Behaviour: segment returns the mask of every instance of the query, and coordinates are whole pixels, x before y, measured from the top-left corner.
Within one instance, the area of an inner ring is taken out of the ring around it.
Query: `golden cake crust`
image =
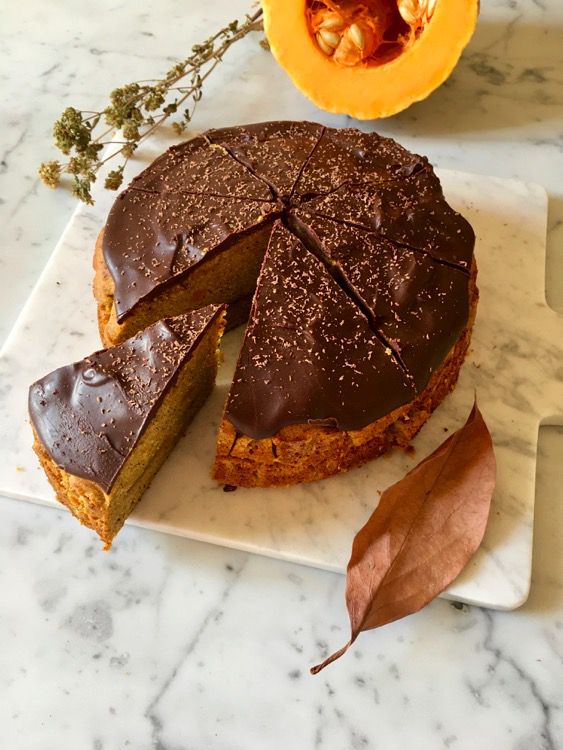
[[[106,497],[101,489],[93,482],[73,475],[65,471],[55,463],[39,439],[35,429],[32,424],[34,439],[33,448],[48,479],[55,492],[57,500],[66,507],[78,520],[83,525],[95,531],[104,544],[104,550],[109,549],[115,533],[111,526],[106,510],[107,504]]]
[[[112,311],[114,291],[114,284],[105,262],[103,255],[103,242],[104,228],[102,228],[97,237],[93,259],[94,276],[93,285],[93,291],[97,306],[97,314],[98,326],[102,342],[105,346],[109,346],[114,343],[113,338],[110,338],[108,328]]]

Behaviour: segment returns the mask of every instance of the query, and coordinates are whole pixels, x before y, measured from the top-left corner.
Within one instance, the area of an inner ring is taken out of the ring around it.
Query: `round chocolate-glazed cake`
[[[117,198],[95,248],[95,287],[101,336],[105,344],[116,344],[159,319],[211,304],[227,303],[229,326],[250,318],[219,433],[214,473],[219,482],[244,486],[282,485],[323,478],[373,458],[395,445],[406,446],[455,384],[468,347],[477,304],[474,234],[469,223],[446,203],[439,181],[427,159],[406,150],[390,139],[352,129],[331,129],[314,123],[283,121],[212,130],[164,153]]]

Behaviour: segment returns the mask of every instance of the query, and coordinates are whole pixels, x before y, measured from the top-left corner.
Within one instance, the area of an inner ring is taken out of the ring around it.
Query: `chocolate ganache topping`
[[[380,183],[408,177],[427,166],[426,159],[410,152],[391,139],[382,137],[374,133],[364,133],[355,129],[342,129],[324,128],[320,138],[303,169],[293,190],[293,202],[298,203],[332,192],[344,184],[371,183]]]
[[[95,353],[81,361],[58,369],[34,383],[29,390],[29,413],[37,435],[57,465],[73,475],[93,481],[106,492],[110,491],[118,474],[180,370],[207,329],[223,310],[225,306],[212,305],[193,312],[161,320],[122,344]]]
[[[469,316],[469,284],[475,239],[471,225],[446,203],[439,181],[427,159],[409,152],[391,139],[353,129],[334,129],[307,122],[281,121],[214,130],[167,152],[146,170],[116,200],[104,232],[104,258],[115,285],[114,307],[121,322],[141,300],[156,294],[247,234],[276,225],[259,280],[251,318],[226,414],[241,432],[255,438],[270,436],[286,425],[311,421],[356,430],[409,401],[424,388],[463,331]]]

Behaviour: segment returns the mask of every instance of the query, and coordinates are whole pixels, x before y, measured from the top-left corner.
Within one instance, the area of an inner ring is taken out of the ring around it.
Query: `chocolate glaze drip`
[[[258,439],[273,435],[286,425],[305,423],[338,427],[342,429],[358,429],[414,398],[415,388],[371,329],[367,320],[330,275],[323,264],[292,234],[279,221],[274,228],[256,292],[253,310],[226,407],[226,416],[242,434]]]
[[[356,430],[414,397],[426,384],[462,331],[468,319],[468,284],[475,239],[471,225],[445,202],[439,180],[425,158],[411,153],[390,139],[352,129],[337,130],[312,123],[291,121],[254,124],[212,131],[169,151],[142,173],[114,204],[104,234],[104,257],[115,284],[115,309],[120,322],[143,300],[185,276],[212,254],[228,250],[232,241],[281,216],[287,227],[277,226],[258,289],[248,332],[227,413],[241,431],[255,437],[274,434],[284,425],[311,420]],[[331,331],[343,315],[363,343],[357,347],[341,342],[339,355],[336,335],[329,353],[347,379],[353,371],[366,387],[355,383],[342,392],[317,348],[324,345],[323,324]],[[293,308],[294,329],[275,324],[275,317],[288,318],[282,307],[295,297],[316,311],[314,320]],[[379,369],[374,370],[363,348],[369,339]],[[259,379],[260,370],[268,367],[266,360],[271,362],[267,384]],[[300,284],[324,289],[322,298],[306,287],[299,293]],[[300,239],[289,240],[298,220]],[[273,268],[279,276],[273,284]]]
[[[163,319],[122,344],[95,353],[81,361],[58,369],[34,383],[29,390],[29,411],[32,422],[41,442],[57,465],[69,473],[94,482],[106,492],[110,491],[118,474],[184,363],[189,359],[192,351],[211,324],[224,309],[222,305],[211,305],[199,310],[172,318]]]

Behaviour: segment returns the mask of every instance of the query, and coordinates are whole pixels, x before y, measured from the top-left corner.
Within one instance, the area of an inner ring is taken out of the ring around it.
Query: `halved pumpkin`
[[[273,55],[299,89],[318,106],[326,111],[348,115],[360,119],[370,119],[390,116],[425,98],[448,78],[474,31],[479,11],[479,0],[262,0],[265,30]]]

